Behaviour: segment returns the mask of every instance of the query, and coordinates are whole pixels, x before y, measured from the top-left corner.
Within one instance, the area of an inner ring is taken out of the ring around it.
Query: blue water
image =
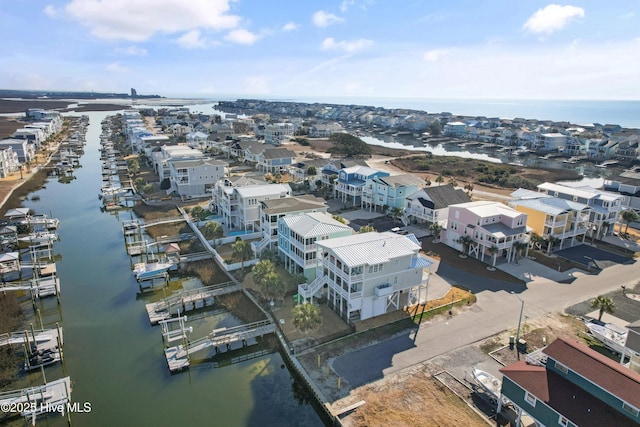
[[[238,230],[236,231],[231,231],[227,234],[230,236],[234,236],[243,235],[249,233],[251,233],[251,231]]]
[[[505,118],[517,118],[560,121],[567,121],[574,124],[617,124],[629,128],[640,128],[640,100],[623,101],[615,100],[525,100],[493,99],[448,99],[349,97],[292,97],[276,96],[272,97],[240,95],[238,96],[221,96],[215,100],[233,100],[241,98],[268,99],[276,101],[289,101],[315,103],[329,103],[347,105],[363,105],[387,108],[400,108],[411,109],[433,113],[449,112],[455,115],[494,117]]]

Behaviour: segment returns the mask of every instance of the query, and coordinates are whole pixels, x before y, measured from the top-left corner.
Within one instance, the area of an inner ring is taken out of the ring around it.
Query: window
[[[524,397],[525,401],[531,405],[533,407],[535,407],[537,399],[536,397],[528,392],[525,392],[525,396]]]
[[[639,413],[639,410],[633,406],[625,402],[624,401],[622,408],[626,411],[637,417]]]
[[[558,422],[558,424],[564,427],[567,427],[568,425],[568,419],[565,417],[561,415],[560,416]]]
[[[555,364],[555,368],[556,366],[557,370],[565,374],[569,373],[568,372],[568,367],[556,361]]]

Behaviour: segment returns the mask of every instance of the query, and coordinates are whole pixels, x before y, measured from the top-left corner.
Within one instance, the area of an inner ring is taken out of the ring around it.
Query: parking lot
[[[556,255],[583,265],[602,269],[615,264],[623,264],[634,261],[630,258],[604,250],[590,245],[583,244],[565,249],[560,250],[555,252]]]

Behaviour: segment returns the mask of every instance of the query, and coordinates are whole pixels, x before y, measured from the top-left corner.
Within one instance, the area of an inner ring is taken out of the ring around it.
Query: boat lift
[[[60,379],[38,386],[0,393],[0,406],[10,408],[8,409],[20,408],[19,414],[27,420],[31,420],[32,425],[35,425],[37,416],[45,416],[49,413],[59,413],[63,416],[66,414],[70,426],[70,415],[67,409],[67,404],[71,402],[71,384],[70,377],[65,377]]]

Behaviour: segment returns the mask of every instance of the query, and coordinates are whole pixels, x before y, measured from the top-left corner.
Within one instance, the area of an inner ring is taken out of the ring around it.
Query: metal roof
[[[283,217],[281,220],[286,224],[288,228],[303,237],[315,237],[353,230],[348,226],[334,219],[329,214],[318,212],[314,213],[307,213]]]
[[[291,187],[287,184],[266,184],[262,185],[252,185],[241,187],[235,188],[235,190],[241,197],[245,198],[250,197],[254,197],[268,195],[276,195],[285,193],[287,194],[291,194]]]
[[[331,239],[315,243],[320,247],[325,248],[333,252],[342,262],[350,267],[387,263],[392,259],[416,255],[421,247],[406,236],[390,232],[368,232],[370,233],[357,234],[350,236]]]
[[[572,211],[581,211],[585,209],[591,209],[588,205],[554,197],[543,197],[539,199],[528,199],[515,201],[511,203],[516,206],[522,206],[552,215],[558,215]]]

